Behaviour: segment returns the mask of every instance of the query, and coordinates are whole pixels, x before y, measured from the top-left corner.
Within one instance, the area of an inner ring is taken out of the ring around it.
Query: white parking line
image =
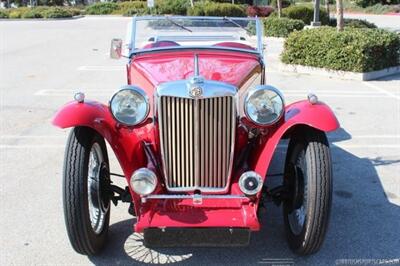
[[[36,148],[42,149],[40,148],[47,149],[56,149],[65,148],[65,145],[0,145],[0,149],[38,149]]]
[[[121,71],[125,69],[125,66],[80,66],[76,69],[79,71]]]
[[[358,139],[374,139],[374,138],[378,139],[382,139],[399,138],[400,140],[400,135],[354,135],[356,136],[351,136],[351,140]],[[341,137],[336,137],[334,136],[328,139],[337,139]]]
[[[370,88],[374,89],[379,92],[387,95],[392,98],[399,100],[400,100],[400,96],[397,95],[388,91],[377,86],[370,82],[363,82],[363,84]]]
[[[336,143],[330,143],[330,148],[334,148],[332,149],[339,148],[345,149],[350,148],[362,148],[360,149],[367,148],[375,148],[394,149],[400,149],[400,143],[399,145],[395,144],[352,144],[338,143],[334,142]],[[284,149],[288,148],[287,147],[287,145],[283,144],[282,145],[278,145],[277,148]]]
[[[81,91],[88,94],[102,96],[104,95],[109,96],[109,95],[114,93],[115,91],[116,90],[96,89],[68,90],[47,89],[43,89],[38,91],[37,91],[33,94],[36,96],[70,96],[72,97],[76,92]]]
[[[390,96],[381,94],[370,95],[352,94],[330,94],[316,93],[319,99],[328,98],[391,98]],[[306,97],[304,96],[308,94],[290,93],[284,93],[284,96],[287,97]]]
[[[33,136],[27,135],[2,135],[1,134],[0,139],[50,139],[48,138],[57,139],[65,138],[65,136],[54,136],[36,135],[31,135]]]
[[[367,94],[380,95],[384,93],[368,90],[347,90],[349,89],[343,90],[323,90],[317,91],[310,89],[309,90],[303,89],[298,89],[296,90],[282,90],[283,94],[290,93],[288,94],[295,93],[314,93],[318,95],[319,94],[359,94],[363,95]]]

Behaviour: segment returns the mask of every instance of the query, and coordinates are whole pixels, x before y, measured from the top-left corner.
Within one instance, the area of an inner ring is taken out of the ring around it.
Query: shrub
[[[77,16],[82,14],[82,10],[78,8],[70,7],[65,7],[65,9],[67,9],[72,15],[73,16]]]
[[[376,5],[378,4],[381,5],[389,5],[400,4],[400,0],[356,0],[354,1],[356,5],[366,8],[365,7]]]
[[[43,18],[43,13],[40,9],[32,8],[32,9],[28,11],[21,14],[21,18],[27,19],[30,18]]]
[[[72,12],[64,8],[56,7],[52,7],[47,9],[42,12],[41,13],[44,18],[66,18],[71,17],[73,16]]]
[[[0,9],[0,18],[8,18],[9,16],[9,12],[6,10],[4,10]]]
[[[283,62],[290,64],[297,64],[309,66],[326,68],[336,70],[360,72],[366,72],[378,70],[393,66],[400,65],[400,36],[394,33],[388,31],[376,29],[345,28],[344,31],[338,32],[335,28],[327,27],[320,27],[322,28],[305,30],[291,33],[286,40],[284,46],[284,51],[281,56]]]
[[[303,21],[286,18],[282,18],[272,17],[273,18],[268,18],[264,20],[264,29],[266,36],[279,37],[287,37],[291,32],[301,30],[303,29],[305,25]]]
[[[396,13],[400,12],[400,5],[388,5],[377,4],[363,8],[362,10],[367,13],[382,14],[390,12],[396,12]]]
[[[274,10],[274,8],[270,6],[248,6],[246,10],[246,14],[251,17],[256,17],[254,16],[261,17],[268,17]]]
[[[147,6],[145,2],[137,1],[134,1],[130,2],[122,2],[118,3],[118,10],[117,8],[114,12],[113,10],[113,14],[123,14],[124,16],[141,15],[146,14],[147,8]]]
[[[314,8],[310,6],[301,5],[297,6],[291,6],[282,9],[282,15],[283,17],[287,17],[293,19],[299,19],[303,21],[306,25],[309,25],[313,20]],[[328,25],[329,23],[329,16],[326,11],[322,8],[320,10],[320,20],[323,25]]]
[[[160,0],[156,2],[156,7],[157,13],[162,14],[185,15],[186,15],[188,7],[190,6],[190,2],[187,0]]]
[[[96,3],[87,7],[85,11],[86,11],[86,14],[95,15],[111,14],[112,13],[116,10],[118,9],[118,4],[110,2],[99,2],[101,3]]]
[[[22,8],[15,8],[10,10],[9,13],[9,18],[14,19],[20,18],[24,15],[22,14],[29,12],[30,8],[24,7],[20,7]]]
[[[249,2],[249,0],[235,0],[235,2],[234,0],[235,4],[248,4]],[[231,2],[231,0],[213,0],[213,2],[217,2],[222,3]]]
[[[369,22],[365,20],[357,19],[349,19],[345,18],[344,21],[344,25],[345,27],[360,28],[377,28],[377,26],[373,23]],[[329,25],[333,27],[335,27],[337,26],[337,22],[336,18],[331,18]]]
[[[187,11],[187,15],[192,16],[205,16],[204,5],[205,4],[196,4],[193,8],[189,8]]]
[[[246,12],[244,7],[243,6],[226,3],[220,3],[204,2],[206,3],[196,4],[193,8],[189,8],[188,11],[188,15],[197,16],[218,16],[239,17],[247,17]]]
[[[71,17],[75,14],[79,14],[80,10],[75,8],[63,7],[55,7],[39,6],[32,8],[24,7],[12,9],[9,12],[8,17],[11,18],[22,18],[26,19],[37,18],[64,18]]]

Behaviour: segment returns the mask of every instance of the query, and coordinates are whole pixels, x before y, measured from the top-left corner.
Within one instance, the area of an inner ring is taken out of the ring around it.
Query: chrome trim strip
[[[244,195],[203,195],[195,194],[191,195],[173,194],[151,194],[153,195],[149,195],[141,197],[142,204],[143,203],[144,203],[148,200],[172,199],[226,199],[228,200],[233,199],[248,200],[249,198]]]
[[[199,70],[199,63],[198,56],[196,53],[194,56],[194,76],[198,77],[200,75]]]
[[[137,18],[136,15],[135,15],[132,20],[132,27],[131,38],[130,42],[132,43],[129,44],[130,48],[130,52],[129,56],[130,58],[133,52],[134,49],[135,51],[136,35],[136,22]]]
[[[260,19],[257,19],[256,21],[256,25],[257,43],[257,49],[263,59],[263,28]]]

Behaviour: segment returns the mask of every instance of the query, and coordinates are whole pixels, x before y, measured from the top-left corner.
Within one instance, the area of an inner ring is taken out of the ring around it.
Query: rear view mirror
[[[121,57],[122,51],[122,39],[112,39],[111,42],[110,54],[110,58],[115,59],[119,59]]]

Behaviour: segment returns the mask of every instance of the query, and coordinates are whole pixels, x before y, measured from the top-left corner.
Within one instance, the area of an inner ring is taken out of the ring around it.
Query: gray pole
[[[320,10],[320,0],[314,0],[314,12],[313,23],[312,21],[311,26],[319,26],[321,25],[319,12]]]

